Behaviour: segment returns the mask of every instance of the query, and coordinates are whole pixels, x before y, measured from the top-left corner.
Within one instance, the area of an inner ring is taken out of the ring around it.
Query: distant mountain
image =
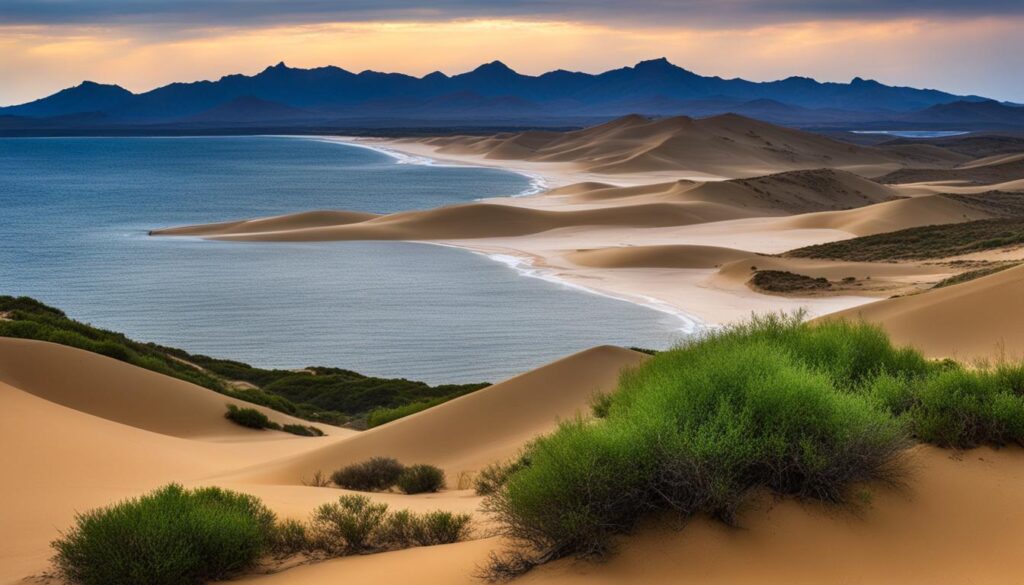
[[[920,123],[945,124],[969,124],[976,127],[980,125],[1011,125],[1024,127],[1024,107],[1004,104],[990,100],[984,101],[960,101],[944,104],[935,105],[904,117],[904,120]]]
[[[502,120],[538,125],[558,125],[574,119],[606,119],[627,114],[708,116],[732,112],[790,125],[858,123],[867,120],[895,120],[931,107],[991,102],[978,96],[960,96],[935,90],[890,86],[856,77],[849,83],[822,83],[806,77],[792,77],[770,83],[702,76],[677,66],[662,58],[597,74],[557,70],[537,76],[522,75],[497,60],[451,77],[438,71],[422,77],[372,71],[355,73],[333,66],[310,69],[292,68],[280,63],[254,75],[229,75],[214,81],[175,83],[136,95],[120,87],[89,82],[30,103],[0,109],[0,116],[47,118],[92,113],[102,114],[107,124],[123,126],[214,124],[220,122],[233,126],[255,123],[295,124],[305,120],[321,126],[362,120],[427,120],[448,119],[479,122]]]
[[[0,108],[0,114],[30,117],[47,117],[64,116],[92,112],[108,112],[120,110],[138,96],[119,86],[100,84],[85,80],[80,85],[62,90],[50,96],[18,106],[4,108]]]

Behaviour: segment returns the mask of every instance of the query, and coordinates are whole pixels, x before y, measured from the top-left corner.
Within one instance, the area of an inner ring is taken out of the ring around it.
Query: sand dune
[[[751,211],[763,215],[784,215],[855,208],[896,199],[898,195],[887,187],[845,171],[830,169],[813,169],[802,171],[791,171],[747,179],[700,182],[685,180],[628,187],[620,187],[592,182],[570,185],[546,192],[541,198],[580,204],[625,205],[658,202],[703,202],[719,204]]]
[[[882,585],[929,585],[933,583],[995,585],[1017,582],[1017,560],[1024,551],[1024,544],[1018,536],[1020,522],[1024,521],[1024,497],[1017,487],[1024,478],[1024,453],[1019,449],[980,449],[953,456],[947,451],[921,445],[912,452],[913,486],[904,492],[873,490],[872,502],[857,514],[788,500],[775,502],[764,499],[741,515],[739,530],[700,517],[679,530],[651,525],[623,539],[615,555],[607,562],[591,563],[563,560],[536,569],[515,581],[525,585],[626,584],[674,585],[678,583],[800,585],[867,583]],[[247,578],[236,582],[257,585],[292,585],[335,581],[372,582],[384,585],[410,583],[455,585],[480,583],[472,576],[493,549],[500,549],[500,540],[490,539],[451,545],[335,560],[268,576]]]
[[[962,164],[954,168],[904,168],[882,176],[878,180],[885,183],[955,182],[955,184],[991,185],[1024,179],[1024,153],[994,155]]]
[[[631,246],[583,250],[567,253],[565,258],[577,265],[593,268],[661,268],[704,269],[715,268],[727,263],[756,256],[752,253],[723,247],[691,245],[663,245],[661,246]]]
[[[932,357],[950,357],[962,360],[985,359],[997,359],[1002,356],[1012,359],[1024,359],[1024,313],[1021,303],[1024,298],[1024,265],[969,282],[916,295],[885,300],[842,312],[827,318],[845,318],[862,319],[882,325],[897,342],[912,345]]]
[[[150,233],[159,233],[163,235],[226,235],[231,234],[301,229],[357,223],[377,217],[376,214],[348,211],[320,210],[256,219],[227,222],[190,227],[178,227],[155,230]]]
[[[510,205],[479,203],[449,206],[430,210],[397,213],[360,222],[320,227],[305,227],[301,221],[292,226],[287,220],[288,216],[278,219],[272,231],[223,234],[221,224],[154,231],[153,235],[181,235],[185,230],[190,235],[242,241],[321,241],[344,240],[448,240],[529,235],[561,228],[591,226],[654,227],[686,225],[753,216],[750,212],[719,204],[702,202],[682,202],[678,203],[653,203],[623,207],[566,211],[550,211]]]
[[[11,583],[45,569],[49,543],[77,512],[136,495],[172,481],[193,485],[219,485],[258,495],[281,516],[304,518],[318,505],[337,498],[343,490],[302,486],[300,481],[307,470],[331,470],[355,458],[383,454],[444,465],[454,484],[458,471],[474,469],[512,455],[535,435],[553,429],[558,419],[585,409],[592,392],[614,388],[621,368],[639,363],[645,355],[619,348],[601,347],[588,350],[476,393],[364,433],[344,431],[335,436],[312,438],[245,429],[223,420],[223,396],[98,355],[48,343],[0,338],[0,445],[0,468],[11,474],[0,485],[0,583]],[[398,508],[475,512],[480,500],[469,492],[454,491],[420,496],[375,493],[374,498]]]
[[[839,142],[820,135],[778,126],[732,114],[694,120],[684,116],[652,120],[634,115],[586,129],[565,133],[533,131],[482,137],[464,136],[421,139],[420,142],[433,146],[439,154],[474,155],[490,159],[559,163],[574,163],[581,170],[594,173],[613,174],[670,171],[707,173],[728,177],[750,177],[781,171],[824,167],[847,168],[866,175],[881,174],[910,163],[950,166],[955,163],[947,153],[930,155],[920,150],[910,153]]]
[[[229,479],[255,483],[295,484],[319,470],[329,472],[344,465],[374,456],[391,456],[410,463],[429,463],[442,467],[451,481],[455,481],[460,473],[477,471],[487,464],[513,456],[531,438],[553,429],[557,419],[566,419],[586,410],[588,401],[594,393],[614,389],[621,369],[641,363],[645,355],[630,350],[608,346],[602,346],[579,353],[412,416],[406,417],[305,455],[247,471]]]
[[[789,229],[836,229],[860,236],[889,232],[920,226],[945,224],[992,218],[993,214],[942,195],[932,195],[891,201],[851,210],[815,213],[795,216],[780,222],[779,227]]]
[[[281,424],[293,423],[310,424],[288,415],[232,399],[217,392],[97,354],[62,345],[30,340],[0,338],[0,380],[46,400],[109,420],[166,435],[191,438],[214,437],[221,439],[232,436],[239,439],[251,437],[253,432],[224,419],[226,404],[232,403],[257,408]],[[316,425],[327,433],[346,434],[352,431],[326,425]],[[267,432],[287,438],[286,433]]]

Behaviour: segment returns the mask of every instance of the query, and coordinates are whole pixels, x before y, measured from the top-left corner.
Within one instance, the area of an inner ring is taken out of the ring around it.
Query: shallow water
[[[230,243],[146,236],[148,230],[159,227],[328,208],[389,212],[519,193],[532,188],[528,178],[494,169],[402,164],[380,152],[312,139],[281,137],[204,137],[200,138],[33,138],[0,140],[0,294],[30,295],[65,310],[70,316],[144,340],[267,367],[339,366],[367,373],[444,382],[502,379],[572,352],[603,343],[663,348],[680,339],[684,322],[674,316],[532,278],[479,255],[452,248],[399,242],[353,242],[298,244]]]

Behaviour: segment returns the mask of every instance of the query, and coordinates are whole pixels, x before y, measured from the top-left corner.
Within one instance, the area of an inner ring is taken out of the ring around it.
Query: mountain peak
[[[472,71],[475,73],[504,74],[515,74],[516,72],[501,61],[499,60],[494,60],[494,61],[481,65]]]
[[[683,69],[669,62],[668,59],[664,57],[654,59],[646,60],[638,62],[633,69],[660,70],[670,70]]]

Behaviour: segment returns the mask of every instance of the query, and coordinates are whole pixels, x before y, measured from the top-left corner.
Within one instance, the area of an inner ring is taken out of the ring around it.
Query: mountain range
[[[507,124],[550,126],[586,123],[628,114],[709,116],[728,112],[794,126],[843,127],[871,127],[896,123],[911,127],[979,129],[1024,127],[1024,107],[971,95],[957,95],[936,90],[891,86],[857,77],[848,83],[820,82],[803,76],[763,82],[699,75],[660,58],[596,74],[558,70],[534,76],[520,74],[497,60],[453,77],[437,71],[421,77],[372,71],[356,73],[332,66],[309,69],[293,68],[280,63],[253,75],[229,75],[214,81],[175,83],[137,94],[118,86],[87,81],[30,103],[0,108],[0,129],[23,128],[155,127],[174,128],[312,127],[473,124],[484,126]]]

